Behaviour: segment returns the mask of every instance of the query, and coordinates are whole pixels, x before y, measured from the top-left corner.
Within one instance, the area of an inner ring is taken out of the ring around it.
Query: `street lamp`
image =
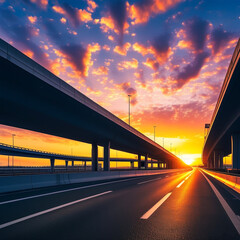
[[[156,126],[153,126],[154,130],[154,143],[155,141],[155,134]]]
[[[129,101],[129,126],[130,124],[130,107],[131,99],[131,95],[128,95]]]
[[[14,148],[14,137],[17,135],[13,134],[12,135],[12,144]],[[12,166],[14,166],[14,156],[12,156]]]

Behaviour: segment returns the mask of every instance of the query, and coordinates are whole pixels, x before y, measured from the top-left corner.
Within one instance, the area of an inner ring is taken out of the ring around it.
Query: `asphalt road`
[[[190,172],[165,174],[96,182],[47,188],[0,195],[0,239],[29,239],[33,240],[38,239],[101,239],[105,240],[130,239],[142,240],[151,239],[174,239],[178,240],[183,239],[191,240],[200,239],[224,239],[229,240],[240,239],[240,196],[211,177],[205,178],[200,170],[196,169]]]

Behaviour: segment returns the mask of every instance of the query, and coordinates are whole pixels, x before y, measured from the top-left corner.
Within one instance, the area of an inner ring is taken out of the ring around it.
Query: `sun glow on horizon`
[[[200,154],[181,154],[183,155],[179,156],[182,161],[183,159],[183,162],[189,165],[196,164],[201,164],[202,162],[201,163],[201,158]]]

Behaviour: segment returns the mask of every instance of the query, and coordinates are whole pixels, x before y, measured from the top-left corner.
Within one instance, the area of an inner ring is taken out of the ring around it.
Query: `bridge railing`
[[[26,147],[15,146],[3,143],[0,143],[0,146],[4,146],[10,148],[17,149],[25,151],[29,151],[39,153],[47,154],[57,156],[64,156],[69,157],[82,158],[82,157],[74,155],[70,155],[58,153],[49,152],[47,151],[43,151],[35,149],[25,148]]]

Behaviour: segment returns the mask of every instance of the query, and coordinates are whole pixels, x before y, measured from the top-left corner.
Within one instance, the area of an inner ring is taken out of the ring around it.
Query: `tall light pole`
[[[13,134],[12,135],[12,144],[14,148],[14,137],[17,135]],[[14,166],[14,156],[12,156],[12,166]]]
[[[155,134],[156,126],[153,126],[154,130],[154,143],[155,141]]]
[[[130,124],[130,109],[131,99],[131,95],[128,95],[129,101],[129,126]]]

